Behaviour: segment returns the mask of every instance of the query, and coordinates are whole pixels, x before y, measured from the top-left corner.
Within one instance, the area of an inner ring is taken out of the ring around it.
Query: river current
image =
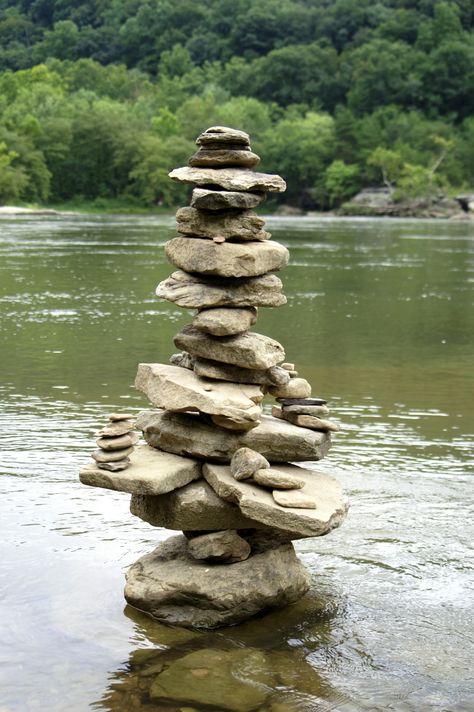
[[[154,297],[155,285],[170,272],[162,246],[174,234],[171,217],[57,217],[0,220],[0,423],[1,443],[0,712],[217,710],[203,705],[152,704],[146,694],[150,664],[164,654],[173,660],[191,650],[250,648],[271,653],[293,675],[270,693],[262,712],[402,711],[471,712],[474,708],[473,446],[474,442],[474,227],[472,223],[399,220],[268,218],[268,229],[291,250],[290,266],[281,274],[289,304],[277,310],[260,309],[257,330],[280,341],[301,374],[313,384],[313,393],[328,399],[332,418],[342,425],[328,456],[317,468],[340,478],[351,504],[346,522],[329,536],[297,542],[296,549],[312,575],[312,591],[298,604],[235,627],[208,633],[169,629],[124,605],[123,586],[125,568],[171,533],[148,525],[129,514],[129,495],[81,486],[77,473],[95,447],[93,434],[113,409],[138,411],[149,404],[132,386],[138,361],[167,361],[173,351],[172,336],[190,320],[190,314]]]

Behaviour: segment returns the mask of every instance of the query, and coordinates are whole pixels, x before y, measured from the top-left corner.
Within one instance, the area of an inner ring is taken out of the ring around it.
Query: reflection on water
[[[465,711],[474,709],[472,661],[473,609],[472,510],[473,438],[473,226],[463,224],[403,221],[272,219],[270,230],[291,249],[292,265],[282,274],[290,304],[279,310],[260,310],[258,329],[280,340],[316,392],[329,398],[334,419],[344,424],[328,457],[317,467],[341,479],[353,505],[344,526],[327,537],[299,542],[296,547],[313,577],[312,593],[296,605],[233,628],[205,633],[168,629],[126,606],[124,612],[123,575],[128,565],[169,535],[165,530],[154,529],[129,515],[127,495],[80,486],[76,475],[92,448],[94,431],[109,411],[122,407],[138,411],[147,403],[132,387],[137,361],[166,360],[172,351],[172,336],[190,316],[153,298],[154,287],[169,271],[161,247],[171,234],[172,219],[132,218],[81,218],[33,220],[1,220],[0,242],[1,380],[1,583],[0,708],[1,712],[111,710],[223,710],[223,706],[151,696],[151,692],[190,662],[190,680],[211,680],[213,690],[233,682],[229,654],[246,649],[254,669],[243,676],[256,690],[256,709],[274,712],[329,710]]]

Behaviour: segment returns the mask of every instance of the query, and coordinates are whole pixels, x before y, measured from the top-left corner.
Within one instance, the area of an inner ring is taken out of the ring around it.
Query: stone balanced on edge
[[[287,266],[289,252],[264,230],[264,220],[251,210],[263,202],[267,192],[283,192],[287,186],[281,177],[253,171],[260,158],[251,151],[247,133],[226,127],[210,127],[197,138],[198,149],[187,166],[170,172],[172,180],[194,184],[191,205],[176,212],[178,235],[164,246],[168,258],[178,269],[157,287],[157,295],[186,309],[198,310],[192,321],[173,338],[180,352],[172,356],[169,364],[139,364],[135,386],[146,394],[155,409],[140,413],[136,422],[147,443],[126,454],[131,462],[118,471],[105,470],[96,462],[81,469],[82,483],[131,493],[131,512],[152,525],[182,531],[133,564],[127,574],[125,598],[132,605],[166,623],[191,627],[211,628],[239,623],[262,611],[298,600],[309,588],[309,575],[296,555],[291,540],[324,535],[342,523],[348,507],[338,482],[329,475],[288,462],[318,461],[330,448],[331,432],[338,427],[328,420],[326,401],[311,397],[311,387],[287,361],[281,343],[249,330],[257,322],[257,308],[285,305],[281,280],[273,273]],[[270,415],[262,415],[262,401],[266,393],[278,399]]]

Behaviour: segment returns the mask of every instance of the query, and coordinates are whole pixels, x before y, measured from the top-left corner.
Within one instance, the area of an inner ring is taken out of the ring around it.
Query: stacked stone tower
[[[147,442],[128,454],[130,465],[118,471],[105,470],[96,462],[80,471],[83,483],[132,493],[131,512],[150,524],[182,531],[136,562],[128,571],[125,597],[129,603],[165,622],[207,628],[239,622],[265,609],[290,603],[302,596],[309,587],[308,574],[296,556],[291,540],[326,534],[341,523],[348,507],[337,481],[322,473],[290,463],[319,460],[327,453],[334,424],[326,419],[328,411],[325,399],[311,397],[311,387],[285,359],[284,347],[273,339],[250,330],[257,322],[258,308],[282,306],[286,301],[280,280],[274,273],[287,266],[288,250],[270,238],[263,219],[251,210],[263,202],[267,192],[282,192],[287,187],[281,177],[253,171],[260,158],[251,151],[248,134],[219,125],[206,130],[197,138],[198,151],[189,159],[189,166],[171,171],[171,179],[194,185],[190,206],[177,210],[177,236],[165,245],[168,260],[179,269],[157,287],[156,294],[186,309],[197,309],[192,322],[173,338],[180,352],[173,355],[169,364],[139,364],[135,386],[146,394],[155,409],[140,413],[136,424]],[[278,400],[270,415],[263,415],[262,402],[266,393]]]

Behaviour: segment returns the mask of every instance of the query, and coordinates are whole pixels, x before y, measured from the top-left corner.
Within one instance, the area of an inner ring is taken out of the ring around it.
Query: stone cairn
[[[112,465],[104,439],[130,437],[118,431],[118,423],[131,421],[110,417],[112,423],[99,433],[97,463],[84,467],[80,475],[82,483],[131,493],[131,512],[152,525],[182,531],[133,564],[128,571],[125,598],[130,604],[164,622],[191,627],[211,628],[238,623],[264,610],[296,601],[309,589],[309,576],[295,553],[291,540],[324,535],[342,523],[348,507],[338,482],[326,474],[289,463],[320,460],[327,453],[334,424],[327,420],[326,400],[311,397],[311,387],[285,359],[284,349],[277,341],[249,330],[256,323],[258,307],[276,307],[286,303],[280,279],[273,273],[288,265],[288,249],[270,239],[263,220],[251,210],[263,202],[267,192],[283,192],[287,186],[281,177],[253,171],[260,158],[251,151],[248,134],[226,127],[210,127],[197,138],[198,151],[189,159],[189,166],[173,170],[169,176],[176,181],[194,184],[190,206],[177,210],[178,235],[164,246],[168,260],[179,269],[157,286],[157,295],[184,308],[197,310],[192,322],[176,335],[173,342],[181,351],[170,358],[170,364],[140,363],[135,386],[147,395],[155,409],[140,413],[136,423],[148,444],[137,447],[133,453],[121,446],[123,469]],[[262,415],[262,401],[266,393],[278,399],[270,415]]]

